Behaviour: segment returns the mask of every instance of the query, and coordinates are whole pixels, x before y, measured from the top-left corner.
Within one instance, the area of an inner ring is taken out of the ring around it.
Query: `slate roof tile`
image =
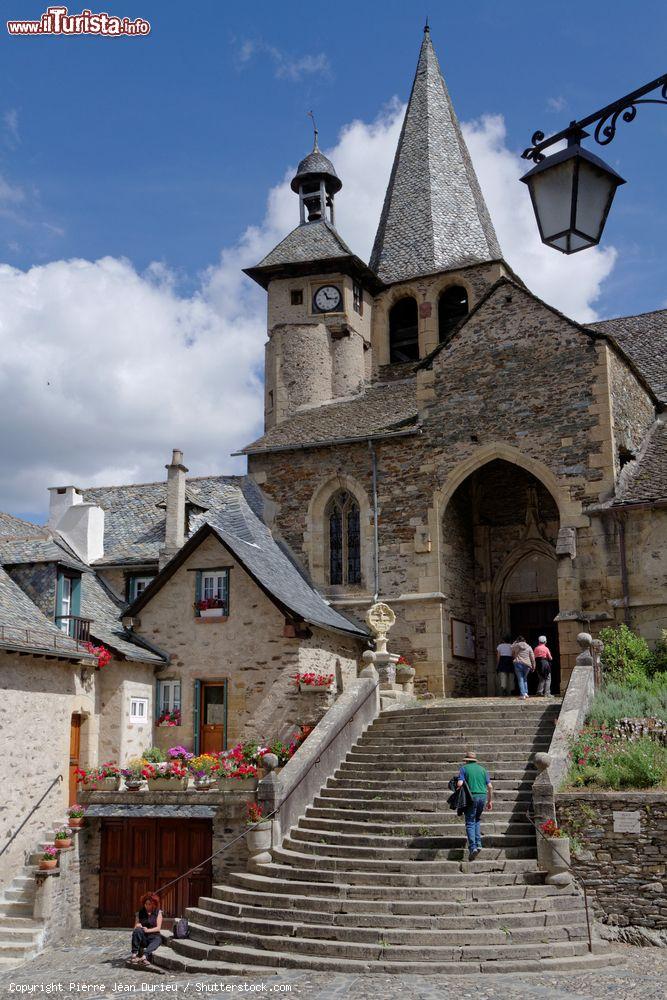
[[[417,427],[418,410],[416,396],[416,378],[377,384],[368,387],[362,395],[348,400],[338,400],[320,407],[303,409],[272,429],[242,450],[247,454],[266,450],[316,446],[319,442],[354,439],[365,439],[371,436],[404,430]]]
[[[89,654],[76,642],[60,630],[39,610],[25,593],[0,566],[0,648],[25,650],[40,653],[49,653],[71,658],[89,658]]]
[[[662,402],[667,403],[667,310],[660,310],[632,316],[620,317],[590,324],[590,328],[613,338],[622,350],[636,366],[653,390],[657,398]]]
[[[657,421],[638,459],[622,473],[621,485],[611,506],[620,506],[630,503],[647,503],[659,501],[667,501],[667,422]]]
[[[342,239],[335,228],[326,220],[300,224],[291,232],[272,250],[260,262],[253,270],[280,265],[352,256],[352,252]]]

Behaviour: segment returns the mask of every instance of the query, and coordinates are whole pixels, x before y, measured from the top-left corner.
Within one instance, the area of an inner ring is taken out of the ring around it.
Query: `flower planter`
[[[40,860],[38,864],[38,868],[42,871],[46,871],[55,869],[58,863],[57,858],[52,860]]]
[[[336,682],[326,685],[304,684],[303,682],[299,682],[299,693],[306,693],[317,694],[328,693],[332,693],[336,690],[335,683]]]
[[[84,783],[84,789],[90,791],[117,791],[120,789],[121,777],[120,776],[109,777],[95,781],[91,781]]]
[[[173,778],[159,777],[157,778],[148,778],[147,781],[149,791],[168,791],[177,792],[186,790],[188,781],[187,777],[181,778]]]
[[[200,610],[199,613],[200,617],[206,619],[212,619],[221,618],[225,617],[225,610],[222,608],[216,608],[214,609],[210,609]]]
[[[396,668],[396,680],[398,684],[405,685],[414,679],[416,671],[413,667],[405,667],[401,666]]]
[[[253,864],[260,863],[267,863],[271,861],[271,856],[270,851],[272,840],[272,821],[268,820],[260,823],[246,832],[246,845],[249,855],[249,859]]]
[[[141,789],[144,783],[144,779],[129,779],[125,778],[125,790],[133,792]]]
[[[218,779],[217,783],[220,790],[225,792],[234,791],[242,791],[244,792],[253,791],[257,788],[258,778],[253,776],[242,778],[222,778]]]
[[[68,825],[70,829],[80,829],[84,826],[85,822],[85,817],[80,817],[76,818],[68,818]]]
[[[54,841],[54,845],[57,850],[61,850],[69,848],[72,846],[72,838],[62,838]]]
[[[196,777],[194,780],[194,788],[198,791],[207,791],[215,787],[216,783],[216,779],[212,777],[207,777],[205,778],[197,779]]]
[[[540,869],[547,872],[547,883],[552,884],[549,880],[556,876],[554,884],[565,884],[570,880],[565,877],[570,873],[571,862],[570,857],[570,837],[553,837],[547,838],[538,836],[538,862]]]

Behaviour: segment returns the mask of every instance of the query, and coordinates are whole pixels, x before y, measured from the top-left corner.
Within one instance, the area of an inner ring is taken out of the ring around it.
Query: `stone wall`
[[[10,792],[0,800],[0,849],[4,846],[46,791],[56,776],[61,773],[63,781],[55,786],[0,859],[0,887],[9,883],[46,831],[63,822],[68,801],[68,774],[71,714],[76,711],[86,712],[95,726],[94,686],[92,680],[87,691],[80,681],[80,667],[70,663],[0,652],[0,730],[3,740],[4,765]],[[88,747],[82,731],[82,755],[93,753],[95,741]]]
[[[617,928],[638,927],[661,933],[667,943],[667,904],[664,899],[667,883],[667,792],[576,792],[556,794],[556,806],[559,823],[582,844],[582,849],[573,859],[574,873],[584,881],[597,918],[604,924]]]
[[[613,422],[616,472],[620,471],[621,464],[619,452],[623,449],[635,456],[639,453],[644,438],[654,419],[654,404],[646,391],[631,371],[615,351],[609,349],[609,381]]]
[[[97,681],[100,719],[99,756],[101,762],[113,760],[123,765],[129,758],[140,756],[141,752],[152,745],[154,710],[154,665],[145,663],[122,661],[114,657],[107,666],[97,674]],[[145,724],[130,722],[130,706],[132,697],[147,699],[148,705]]]
[[[50,873],[36,876],[36,891],[33,918],[43,923],[44,929],[43,945],[51,947],[61,943],[70,943],[74,934],[84,926],[82,920],[81,833],[74,833],[72,848],[60,851],[58,868]]]
[[[193,708],[195,680],[227,680],[227,745],[232,746],[239,740],[255,736],[272,738],[290,735],[298,723],[298,693],[292,676],[304,667],[315,664],[328,672],[335,672],[338,659],[345,675],[354,673],[360,644],[356,640],[314,629],[311,639],[283,637],[285,617],[216,538],[208,537],[142,610],[139,632],[171,654],[171,663],[156,675],[160,678],[181,680],[182,702],[182,726],[155,729],[155,743],[164,748],[178,744],[194,746],[194,715]],[[230,567],[229,617],[224,620],[205,620],[194,616],[195,580],[194,569]]]

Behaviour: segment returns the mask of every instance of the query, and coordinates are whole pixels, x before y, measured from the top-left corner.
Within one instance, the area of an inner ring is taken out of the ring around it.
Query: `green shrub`
[[[667,673],[661,673],[649,678],[642,675],[631,684],[614,682],[608,683],[595,695],[586,721],[600,725],[604,723],[611,728],[619,720],[625,718],[658,718],[667,719]]]
[[[663,673],[667,681],[667,629],[663,629],[660,640],[656,646],[653,654],[654,664],[654,668],[657,673]]]
[[[575,787],[590,786],[619,790],[633,788],[650,788],[667,784],[667,748],[663,747],[648,737],[644,737],[632,742],[613,736],[605,728],[597,730],[588,726],[571,744],[570,753],[571,764],[567,782]]]
[[[153,763],[161,763],[165,761],[165,756],[163,751],[157,747],[150,747],[143,752],[142,756],[143,760]]]
[[[602,629],[599,636],[604,644],[602,662],[606,679],[614,681],[636,681],[653,673],[655,668],[655,658],[645,639],[635,633],[624,624]]]

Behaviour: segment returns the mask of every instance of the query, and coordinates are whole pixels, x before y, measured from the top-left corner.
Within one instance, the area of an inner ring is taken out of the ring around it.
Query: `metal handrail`
[[[21,830],[39,807],[51,790],[58,782],[62,782],[63,778],[62,774],[58,774],[47,789],[40,799],[27,815],[21,824],[0,851],[0,856],[5,852],[16,838]]]
[[[319,763],[323,754],[343,730],[352,720],[371,695],[379,688],[379,680],[377,682],[355,709],[351,716],[339,727],[321,750],[318,756],[299,779],[292,788],[273,811],[256,823],[247,826],[244,832],[238,835],[206,859],[156,890],[158,896],[165,890],[190,874],[199,870],[210,861],[224,852],[245,836],[249,832],[253,830],[276,815],[309,773],[313,766]]]
[[[582,889],[584,898],[588,937],[588,945],[589,951],[591,954],[593,950],[592,943],[592,934],[587,891],[585,883],[573,870],[571,864],[557,848],[553,843],[551,847],[563,862],[566,868],[568,868],[572,877]],[[543,832],[535,822],[530,810],[526,810],[526,816],[538,835],[545,841],[556,839],[554,838],[547,838]]]

